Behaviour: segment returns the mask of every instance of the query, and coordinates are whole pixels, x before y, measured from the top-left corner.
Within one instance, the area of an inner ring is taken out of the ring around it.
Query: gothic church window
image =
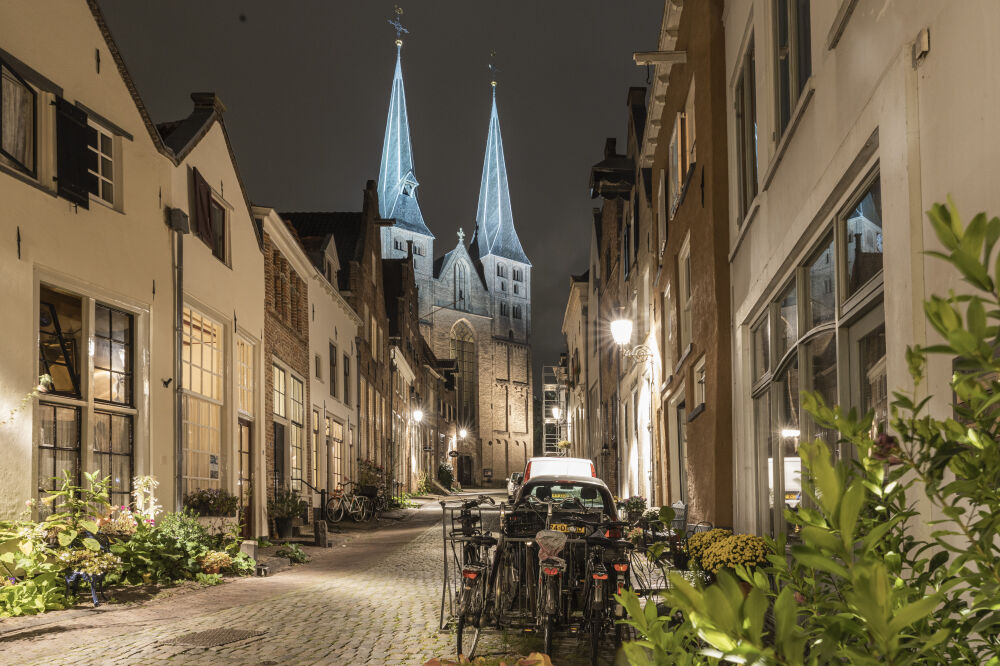
[[[475,341],[473,333],[468,324],[463,321],[458,321],[453,328],[451,336],[451,356],[457,361],[458,373],[456,390],[459,408],[458,417],[461,423],[473,423],[475,418],[475,383],[477,375],[475,365]]]

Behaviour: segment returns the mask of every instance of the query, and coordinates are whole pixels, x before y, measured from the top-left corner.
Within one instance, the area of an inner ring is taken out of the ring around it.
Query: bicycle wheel
[[[480,632],[479,622],[472,623],[468,621],[464,614],[460,614],[457,625],[457,650],[460,657],[462,656],[471,661],[474,657],[479,638]]]
[[[355,522],[361,522],[364,518],[364,508],[360,498],[354,495],[351,499],[348,509],[351,519]]]
[[[591,647],[591,655],[590,662],[591,666],[596,666],[598,662],[600,636],[603,623],[598,619],[591,620],[591,635],[590,639]]]
[[[551,659],[552,655],[553,627],[553,619],[551,615],[546,615],[543,621],[543,632],[544,654],[548,655]]]
[[[335,497],[329,499],[326,506],[326,518],[327,522],[338,523],[344,518],[344,508],[341,499]]]
[[[361,498],[363,512],[363,516],[362,520],[367,522],[367,521],[371,520],[374,515],[374,503],[371,499],[367,497]]]

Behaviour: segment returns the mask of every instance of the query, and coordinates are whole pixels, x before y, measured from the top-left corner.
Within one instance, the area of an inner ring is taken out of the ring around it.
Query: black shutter
[[[59,195],[84,208],[89,208],[88,170],[87,165],[88,141],[88,126],[86,113],[58,96],[56,100],[57,134],[57,190]]]

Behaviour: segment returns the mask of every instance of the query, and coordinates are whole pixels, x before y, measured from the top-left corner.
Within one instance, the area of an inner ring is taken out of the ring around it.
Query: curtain
[[[34,168],[33,159],[33,117],[34,93],[15,77],[7,68],[2,67],[2,88],[0,88],[0,100],[2,116],[2,149],[19,164],[30,170]]]

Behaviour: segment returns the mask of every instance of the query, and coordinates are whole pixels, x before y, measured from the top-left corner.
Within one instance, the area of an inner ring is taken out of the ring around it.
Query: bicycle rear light
[[[626,572],[629,567],[628,563],[614,563],[614,569],[618,572]]]
[[[607,580],[608,578],[608,574],[606,573],[595,573],[591,576],[596,580]]]
[[[473,580],[477,578],[480,572],[473,570],[463,570],[463,577],[469,579]]]
[[[553,576],[559,574],[559,569],[555,567],[543,567],[543,573],[547,575]]]

